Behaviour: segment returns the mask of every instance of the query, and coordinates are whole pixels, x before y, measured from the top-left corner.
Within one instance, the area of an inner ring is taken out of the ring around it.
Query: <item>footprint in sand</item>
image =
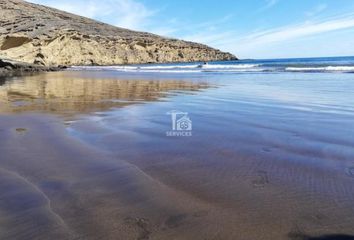
[[[296,224],[294,227],[294,229],[288,233],[288,235],[289,239],[294,240],[304,240],[304,237],[306,237],[305,232]]]
[[[138,240],[145,240],[150,239],[151,231],[149,227],[149,220],[144,218],[136,218],[128,217],[125,219],[125,223],[139,229],[139,235],[137,239]]]
[[[199,212],[195,212],[193,215],[193,217],[198,217],[196,218],[204,217],[208,215],[208,211],[197,211]]]
[[[28,130],[25,128],[16,128],[15,131],[20,134],[25,134]]]
[[[296,138],[299,138],[300,136],[300,134],[298,133],[293,133],[292,136]]]
[[[354,178],[354,167],[347,167],[346,170],[346,174],[350,177]]]
[[[268,152],[266,153],[272,152],[272,149],[271,148],[263,147],[262,150],[264,152]]]
[[[265,171],[258,171],[257,174],[257,179],[253,180],[252,183],[254,187],[263,187],[267,184],[269,183],[268,173]]]
[[[165,225],[170,228],[175,228],[181,225],[186,218],[187,218],[187,214],[181,214],[177,215],[171,216],[165,221]]]

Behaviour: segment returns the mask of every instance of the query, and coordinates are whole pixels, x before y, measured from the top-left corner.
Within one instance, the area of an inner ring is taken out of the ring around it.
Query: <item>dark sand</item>
[[[251,101],[243,95],[242,84],[236,87],[241,91],[237,97],[201,81],[165,80],[148,81],[119,80],[106,77],[94,81],[71,73],[53,73],[6,82],[0,89],[1,109],[3,113],[0,118],[0,239],[213,239],[268,240],[295,239],[351,239],[354,234],[354,159],[351,115],[335,115],[317,111],[310,112],[286,107],[280,103],[276,106],[264,100],[258,105],[255,99]],[[164,132],[171,125],[165,111],[177,106],[193,113],[193,138],[167,138]],[[51,89],[63,89],[61,93]]]

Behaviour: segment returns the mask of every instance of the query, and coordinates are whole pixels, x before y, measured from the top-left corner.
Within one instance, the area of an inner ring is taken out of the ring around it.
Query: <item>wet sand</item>
[[[97,79],[100,88],[91,80],[76,73],[54,73],[8,81],[0,88],[1,104],[0,129],[0,239],[255,239],[350,239],[354,232],[354,164],[352,115],[348,109],[321,104],[308,100],[312,107],[288,99],[284,102],[275,101],[266,96],[248,94],[249,79],[236,85],[226,81],[220,82],[200,80],[191,81],[174,79],[160,80],[138,80],[131,87],[131,80],[122,80],[107,76]],[[193,122],[193,137],[168,138],[164,132],[170,128],[170,119],[165,112],[174,108],[185,109],[190,112]],[[61,96],[52,86],[65,90]],[[260,85],[252,82],[254,94]]]
[[[163,238],[174,232],[173,227],[178,224],[186,213],[196,215],[192,219],[208,209],[208,205],[184,193],[171,188],[148,175],[137,167],[122,160],[113,157],[108,154],[89,147],[66,136],[62,124],[49,117],[43,116],[23,116],[19,117],[2,117],[1,126],[7,130],[2,129],[1,138],[1,170],[2,174],[1,189],[1,218],[2,226],[1,235],[3,239],[26,239],[30,236],[34,239],[102,239],[148,239],[154,230],[158,239]],[[16,131],[16,125],[26,129],[25,133]]]

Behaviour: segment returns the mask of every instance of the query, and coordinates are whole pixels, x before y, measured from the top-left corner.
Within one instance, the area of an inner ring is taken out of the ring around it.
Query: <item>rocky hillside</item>
[[[20,61],[44,65],[97,65],[148,63],[225,60],[237,59],[231,54],[222,52],[204,45],[195,43],[161,37],[150,33],[138,32],[116,27],[55,9],[19,0],[0,0],[0,56]]]

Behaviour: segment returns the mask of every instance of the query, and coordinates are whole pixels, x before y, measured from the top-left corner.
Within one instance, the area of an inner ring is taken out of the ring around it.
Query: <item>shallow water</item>
[[[70,71],[9,79],[0,86],[0,110],[9,120],[3,116],[1,137],[17,149],[25,148],[23,144],[31,145],[30,154],[14,153],[7,144],[0,149],[7,156],[0,161],[2,169],[11,169],[28,179],[50,199],[55,212],[69,228],[81,236],[90,233],[92,238],[114,239],[118,228],[129,239],[231,239],[306,239],[335,234],[354,234],[354,97],[354,75],[340,72],[309,73],[295,72],[225,74],[202,72],[191,74],[166,72],[158,75],[146,72],[124,73],[110,69],[97,71]],[[171,137],[171,116],[168,112],[178,110],[187,114],[192,122],[192,130],[175,132],[188,132],[190,136]],[[29,132],[8,133],[6,128],[23,128]],[[25,155],[32,164],[26,168],[20,167]],[[77,213],[71,216],[61,199]],[[41,146],[25,141],[30,136],[38,141]],[[89,224],[96,224],[99,235],[94,234]],[[42,155],[40,148],[45,148],[49,153]],[[105,227],[99,225],[98,221],[105,221]],[[20,213],[21,209],[14,208],[12,212]],[[86,197],[88,201],[76,202]],[[13,177],[10,173],[6,181]],[[5,207],[0,201],[0,209]],[[29,231],[25,226],[21,231]]]

